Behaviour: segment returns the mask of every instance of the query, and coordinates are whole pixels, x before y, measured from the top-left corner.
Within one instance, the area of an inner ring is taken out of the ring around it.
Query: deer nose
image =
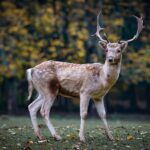
[[[112,62],[113,61],[113,57],[111,56],[109,56],[108,59],[109,62]]]

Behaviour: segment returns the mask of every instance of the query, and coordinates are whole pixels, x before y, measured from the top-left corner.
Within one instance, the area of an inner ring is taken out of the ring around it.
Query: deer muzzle
[[[112,56],[110,56],[109,55],[108,60],[110,63],[114,61],[112,60],[114,60]]]
[[[120,61],[120,58],[114,58],[111,56],[109,56],[107,60],[108,60],[109,63],[113,65],[117,65]]]

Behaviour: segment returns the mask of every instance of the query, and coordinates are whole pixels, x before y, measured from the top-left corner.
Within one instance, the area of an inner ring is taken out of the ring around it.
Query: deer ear
[[[122,52],[126,52],[125,51],[128,45],[128,42],[122,42],[121,45]]]
[[[107,42],[101,41],[99,41],[99,44],[102,49],[106,49],[107,47]]]

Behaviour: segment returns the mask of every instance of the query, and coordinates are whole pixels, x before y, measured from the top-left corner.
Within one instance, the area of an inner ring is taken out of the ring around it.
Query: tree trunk
[[[8,92],[7,99],[7,108],[8,114],[12,114],[10,115],[15,114],[18,112],[17,101],[17,97],[16,93],[17,95],[16,90],[16,83],[14,78],[11,78],[11,80],[10,78],[6,84],[6,87]]]
[[[136,85],[133,85],[133,95],[134,95],[132,100],[131,101],[131,106],[132,112],[137,112],[137,102],[139,98],[137,89]]]

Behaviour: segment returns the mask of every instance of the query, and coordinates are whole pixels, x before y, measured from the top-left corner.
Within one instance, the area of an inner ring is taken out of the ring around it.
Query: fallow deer
[[[79,133],[80,141],[85,141],[84,132],[84,128],[85,120],[87,115],[88,107],[90,99],[93,99],[96,108],[98,113],[104,124],[104,127],[108,137],[110,140],[114,140],[111,132],[108,126],[106,118],[106,114],[104,104],[104,97],[117,80],[119,76],[121,65],[122,58],[122,54],[128,46],[128,43],[138,38],[139,35],[142,30],[143,26],[143,19],[135,16],[137,23],[137,32],[133,38],[113,43],[106,40],[99,34],[103,29],[99,24],[100,12],[97,17],[97,30],[95,34],[99,39],[99,44],[101,48],[105,50],[106,58],[104,64],[99,63],[85,64],[78,64],[62,62],[54,61],[50,60],[42,63],[34,67],[27,70],[27,77],[29,85],[29,94],[28,99],[31,99],[32,92],[34,87],[37,91],[39,96],[28,106],[33,127],[34,131],[36,135],[41,141],[45,140],[39,129],[37,122],[37,112],[40,108],[40,113],[44,118],[45,122],[53,137],[60,141],[61,137],[55,130],[49,118],[50,110],[54,102],[57,95],[60,95],[77,100],[80,99],[80,131]]]

